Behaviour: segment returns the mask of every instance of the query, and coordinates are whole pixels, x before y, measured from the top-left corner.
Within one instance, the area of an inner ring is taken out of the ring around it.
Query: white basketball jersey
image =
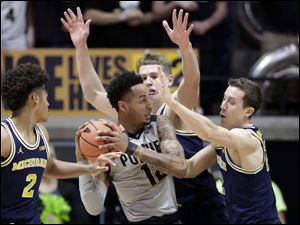
[[[110,174],[117,191],[121,205],[128,220],[132,222],[136,222],[144,220],[154,216],[158,217],[164,215],[171,214],[177,211],[177,205],[173,177],[162,173],[146,163],[141,161],[130,155],[122,154],[119,160],[116,161],[117,165],[111,168]],[[142,131],[134,137],[129,137],[130,141],[145,148],[149,151],[153,151],[160,152],[159,142],[159,138],[156,125],[156,116],[152,116],[149,124],[145,125],[143,131]]]
[[[26,19],[27,1],[1,1],[1,49],[15,49],[22,50],[26,49],[26,37],[25,33],[26,27]]]

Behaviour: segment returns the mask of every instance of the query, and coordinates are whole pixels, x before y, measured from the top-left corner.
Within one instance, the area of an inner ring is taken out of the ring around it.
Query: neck
[[[14,124],[20,132],[24,132],[26,134],[30,134],[33,132],[33,128],[35,125],[37,121],[33,119],[33,115],[31,110],[27,110],[21,109],[20,111],[14,112],[11,118],[13,120]]]
[[[152,114],[156,114],[158,110],[164,103],[162,100],[160,100],[154,103],[153,102],[151,106],[152,110]]]
[[[246,126],[244,125],[250,124],[250,120],[249,119],[243,123],[241,127]]]
[[[142,123],[138,123],[133,120],[127,120],[129,119],[124,117],[120,115],[119,114],[119,118],[118,118],[120,123],[125,129],[128,133],[134,134],[141,130],[144,126],[144,124]]]

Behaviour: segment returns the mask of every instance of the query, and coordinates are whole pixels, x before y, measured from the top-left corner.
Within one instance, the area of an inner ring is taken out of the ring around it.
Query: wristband
[[[128,146],[125,153],[130,154],[128,155],[133,155],[136,150],[138,146],[138,145],[135,144],[129,141],[128,144]]]

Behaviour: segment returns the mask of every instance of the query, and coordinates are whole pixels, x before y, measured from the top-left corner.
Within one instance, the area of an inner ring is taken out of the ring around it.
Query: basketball
[[[110,149],[107,148],[103,149],[99,149],[98,146],[102,144],[105,144],[105,141],[99,140],[94,139],[97,135],[97,131],[100,130],[106,131],[111,129],[105,125],[104,125],[102,121],[98,120],[91,120],[93,121],[89,121],[87,125],[85,126],[83,131],[80,136],[79,141],[80,148],[83,155],[90,161],[94,162],[98,156],[105,153],[110,152]]]

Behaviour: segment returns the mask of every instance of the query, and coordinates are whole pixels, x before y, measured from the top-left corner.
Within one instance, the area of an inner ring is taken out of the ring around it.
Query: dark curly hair
[[[127,94],[131,91],[131,87],[135,85],[143,83],[141,76],[137,76],[134,72],[130,72],[126,71],[116,76],[107,87],[107,96],[112,106],[118,111],[119,111],[118,102],[120,100]]]
[[[16,68],[12,70],[8,70],[5,75],[1,79],[1,96],[3,101],[4,107],[5,107],[12,111],[16,111],[25,105],[30,93],[35,89],[44,87],[47,91],[47,84],[49,77],[47,73],[38,65],[30,63],[20,64]]]

